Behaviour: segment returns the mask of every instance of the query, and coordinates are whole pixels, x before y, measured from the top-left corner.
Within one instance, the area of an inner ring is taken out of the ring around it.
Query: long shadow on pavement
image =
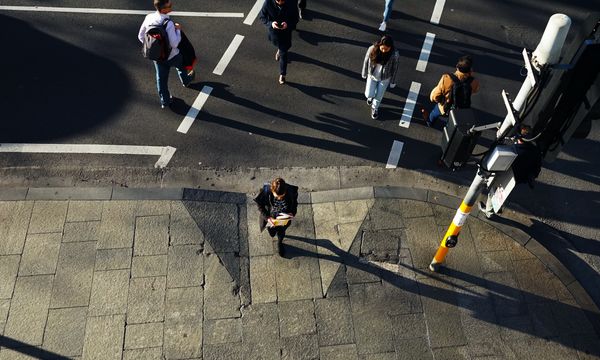
[[[69,360],[70,358],[58,354],[38,347],[32,346],[26,343],[4,336],[0,335],[0,348],[3,348],[3,352],[9,349],[25,356],[37,359],[52,360]]]
[[[288,236],[288,238],[314,244],[335,254],[331,255],[316,253],[285,244],[286,257],[313,257],[339,263],[374,275],[394,286],[404,291],[411,292],[415,294],[469,310],[470,315],[474,318],[516,331],[538,337],[535,333],[518,322],[499,322],[496,317],[479,311],[484,308],[492,301],[501,303],[503,308],[510,309],[521,309],[524,305],[518,298],[521,293],[533,303],[551,303],[558,314],[576,314],[581,310],[587,315],[595,316],[577,307],[566,304],[496,282],[469,274],[464,272],[443,267],[440,272],[442,276],[419,270],[404,264],[398,265],[415,272],[420,276],[429,278],[442,283],[451,284],[447,279],[456,279],[489,290],[492,296],[483,296],[470,291],[464,291],[465,287],[452,284],[454,288],[461,289],[461,294],[455,291],[429,285],[421,281],[400,276],[393,272],[364,261],[357,256],[338,248],[329,239],[313,239],[294,236]],[[565,346],[600,357],[600,347],[585,347],[580,344],[574,344],[562,337],[551,339]],[[458,297],[462,298],[460,302],[455,301]]]

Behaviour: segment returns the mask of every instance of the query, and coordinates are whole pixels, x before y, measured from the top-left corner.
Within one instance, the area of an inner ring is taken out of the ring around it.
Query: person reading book
[[[261,190],[254,200],[260,213],[259,222],[259,226],[261,233],[266,228],[271,237],[277,236],[277,248],[280,256],[284,256],[283,240],[285,236],[286,229],[290,226],[291,222],[297,211],[298,186],[287,184],[284,179],[278,177],[265,186]]]

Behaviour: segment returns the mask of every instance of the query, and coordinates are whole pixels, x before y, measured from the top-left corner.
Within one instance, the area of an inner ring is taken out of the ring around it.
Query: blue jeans
[[[373,99],[372,108],[376,110],[379,108],[381,102],[387,88],[390,83],[390,79],[383,80],[379,81],[375,80],[369,75],[366,80],[365,97]]]
[[[170,60],[163,62],[154,62],[156,73],[156,77],[157,87],[160,99],[161,105],[168,105],[170,102],[170,93],[168,89],[168,83],[170,68],[175,67],[176,68],[180,79],[183,85],[188,86],[192,79],[187,73],[182,64],[182,55],[179,53]]]
[[[385,7],[383,15],[383,21],[386,22],[387,22],[392,12],[392,9],[394,0],[385,0]]]
[[[433,125],[436,120],[442,115],[438,105],[439,104],[435,103],[434,106],[429,115],[429,119],[428,121],[430,125]]]

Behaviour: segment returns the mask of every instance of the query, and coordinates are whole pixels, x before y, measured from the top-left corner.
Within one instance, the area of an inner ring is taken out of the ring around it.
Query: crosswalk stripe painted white
[[[427,32],[421,51],[419,59],[416,68],[417,71],[425,72],[428,61],[433,45],[435,37],[435,34]]]
[[[389,156],[387,161],[386,168],[390,169],[391,168],[396,168],[399,162],[400,157],[401,155],[404,143],[400,141],[394,140]]]
[[[247,25],[252,25],[261,9],[265,1],[266,0],[257,0],[256,2],[248,14],[246,18],[243,23]]]
[[[42,144],[20,143],[4,143],[0,145],[0,153],[52,153],[89,154],[103,154],[126,155],[147,155],[160,156],[159,160],[153,165],[157,168],[162,168],[166,167],[176,150],[176,148],[168,146],[149,146],[127,145],[80,144]]]
[[[434,8],[430,22],[433,24],[439,24],[443,10],[445,4],[445,0],[437,0],[435,5]]]
[[[177,130],[177,132],[183,133],[187,133],[190,128],[207,100],[213,88],[209,86],[204,86],[191,107],[183,120]]]
[[[399,125],[399,126],[407,128],[409,127],[413,114],[417,99],[421,88],[421,84],[413,81],[411,84],[404,108]]]
[[[213,71],[214,74],[218,75],[222,75],[224,71],[234,55],[244,38],[242,35],[236,34],[234,38]]]
[[[7,11],[22,11],[45,12],[81,13],[90,14],[106,14],[129,15],[145,15],[151,13],[151,10],[138,10],[116,9],[94,8],[80,8],[58,7],[26,6],[0,6],[0,11],[4,10]],[[240,18],[244,17],[244,13],[218,12],[184,12],[172,11],[169,15],[188,17],[213,17],[236,18]]]

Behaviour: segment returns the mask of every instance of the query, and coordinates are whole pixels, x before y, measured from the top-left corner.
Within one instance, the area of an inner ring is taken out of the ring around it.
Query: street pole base
[[[429,266],[430,271],[434,272],[438,272],[440,269],[442,265],[442,263],[434,263],[432,262]]]

